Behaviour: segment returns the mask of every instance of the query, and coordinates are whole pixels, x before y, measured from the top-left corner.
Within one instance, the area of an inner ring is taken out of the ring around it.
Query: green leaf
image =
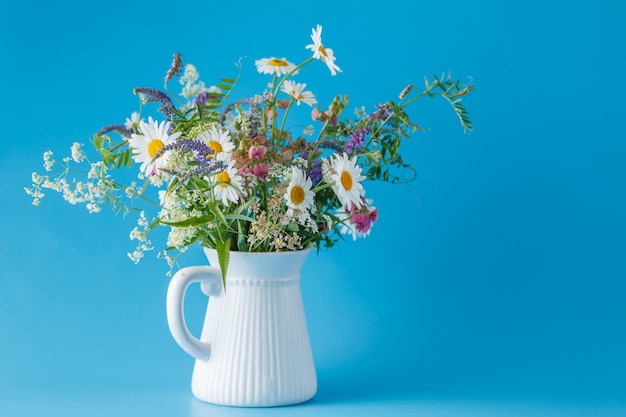
[[[229,262],[230,254],[230,240],[226,238],[226,242],[220,241],[216,241],[216,249],[218,256],[218,261],[221,271],[223,283],[224,291],[226,291],[226,276]]]
[[[256,220],[246,215],[245,215],[233,213],[234,214],[225,214],[224,217],[227,220],[241,220],[250,222],[254,222]]]
[[[96,150],[100,151],[103,148],[105,139],[103,136],[94,135],[93,140],[93,144]]]
[[[196,226],[200,225],[205,224],[214,220],[214,216],[208,214],[201,217],[192,217],[181,221],[171,222],[159,220],[161,224],[176,227],[181,227]]]
[[[209,209],[215,216],[219,218],[222,223],[228,228],[229,224],[224,214],[216,204],[212,202],[208,205]]]

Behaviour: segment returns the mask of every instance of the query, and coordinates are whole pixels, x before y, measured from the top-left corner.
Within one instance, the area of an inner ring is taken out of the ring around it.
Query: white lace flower
[[[310,106],[311,106],[317,103],[317,101],[314,97],[313,93],[309,91],[303,91],[306,86],[306,83],[297,83],[290,80],[286,80],[281,88],[282,91],[290,95],[292,99],[296,101],[298,106],[302,102]]]
[[[56,162],[53,158],[53,152],[51,151],[45,151],[43,155],[44,163],[44,169],[49,172],[52,171],[52,168]]]
[[[82,149],[82,144],[78,142],[74,142],[71,148],[71,156],[74,162],[79,163],[85,160],[86,156],[83,150]]]
[[[193,101],[198,95],[207,90],[203,81],[198,81],[200,76],[195,66],[191,64],[187,64],[184,69],[183,75],[179,78],[179,82],[183,87],[181,93],[182,96],[189,101],[185,107],[190,108]]]
[[[141,135],[135,134],[128,140],[130,145],[133,150],[133,160],[138,163],[141,163],[141,172],[146,175],[155,175],[157,171],[166,165],[168,157],[167,153],[154,160],[155,155],[166,145],[178,138],[182,134],[178,132],[169,135],[170,122],[165,122],[157,123],[150,116],[148,123],[140,122],[139,128],[142,133]]]
[[[322,44],[321,40],[322,26],[318,24],[316,29],[313,29],[311,37],[313,44],[306,45],[306,49],[310,49],[313,53],[313,58],[324,61],[323,62],[327,65],[331,72],[331,75],[335,76],[337,72],[343,72],[335,63],[336,58],[335,58],[333,50],[329,48],[325,48]]]
[[[263,58],[255,61],[255,65],[259,73],[266,74],[274,74],[278,76],[285,75],[289,73],[296,68],[296,65],[286,60],[286,58],[279,59],[279,58],[272,57],[270,58]]]

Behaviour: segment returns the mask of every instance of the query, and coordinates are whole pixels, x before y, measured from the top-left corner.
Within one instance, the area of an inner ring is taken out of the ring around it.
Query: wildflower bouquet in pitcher
[[[164,90],[136,88],[142,107],[152,103],[158,105],[159,117],[146,119],[137,111],[124,123],[106,126],[94,135],[92,142],[97,159],[93,162],[81,144],[73,143],[70,155],[58,163],[49,151],[44,154],[45,175],[32,173],[33,186],[26,189],[37,206],[45,189],[57,191],[71,204],[84,203],[89,212],[98,212],[106,204],[125,214],[138,212],[138,223],[129,236],[139,244],[128,256],[137,263],[153,245],[148,236],[151,230],[163,226],[169,229],[166,246],[157,252],[173,266],[179,254],[195,243],[217,249],[220,259],[227,263],[229,251],[291,251],[311,247],[331,247],[343,233],[355,238],[367,236],[379,216],[373,201],[365,192],[366,182],[380,180],[394,183],[411,179],[399,176],[398,171],[415,172],[403,160],[400,153],[401,141],[420,129],[407,115],[406,108],[418,98],[439,96],[448,101],[465,131],[471,130],[471,123],[461,100],[473,90],[473,85],[462,85],[448,76],[426,79],[422,90],[408,86],[401,91],[398,102],[390,101],[378,105],[368,113],[364,108],[356,110],[353,118],[342,117],[349,101],[347,96],[338,96],[326,107],[319,109],[316,97],[299,78],[304,66],[321,61],[333,76],[340,72],[333,50],[322,44],[322,27],[312,29],[309,57],[297,65],[284,58],[263,58],[255,61],[257,71],[268,76],[269,82],[259,94],[245,99],[233,100],[229,98],[239,78],[223,78],[215,86],[206,87],[193,65],[182,66],[181,54],[175,54],[171,67],[166,73]],[[302,105],[313,107],[311,125],[299,131],[286,128],[290,111]],[[138,179],[125,185],[113,174],[126,167],[137,170]],[[171,93],[167,84],[177,77],[182,87],[179,94]]]

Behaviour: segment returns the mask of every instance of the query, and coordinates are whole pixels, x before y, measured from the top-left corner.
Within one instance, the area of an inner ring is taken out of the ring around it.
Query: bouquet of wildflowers
[[[152,103],[158,104],[159,118],[144,120],[140,112],[135,112],[125,123],[106,126],[94,135],[92,142],[97,154],[97,161],[90,160],[81,143],[73,143],[70,156],[57,163],[50,151],[44,153],[45,176],[33,172],[33,186],[25,189],[37,206],[45,189],[57,190],[70,204],[84,203],[89,212],[98,212],[107,203],[123,213],[138,212],[138,223],[129,236],[139,244],[128,256],[138,263],[145,251],[153,249],[148,233],[160,225],[168,228],[167,246],[159,253],[172,267],[178,255],[195,243],[217,249],[224,272],[230,251],[281,251],[332,246],[340,235],[346,234],[355,238],[367,236],[378,217],[378,212],[365,190],[366,181],[382,180],[394,183],[406,180],[399,172],[413,172],[400,155],[400,141],[421,128],[409,119],[404,109],[418,98],[440,96],[450,103],[465,131],[471,130],[471,123],[460,100],[473,90],[473,85],[462,85],[448,76],[425,79],[425,88],[418,91],[410,86],[401,91],[398,102],[387,101],[369,112],[358,108],[352,119],[342,117],[348,102],[347,96],[337,96],[325,109],[318,109],[315,95],[296,79],[304,66],[316,61],[325,63],[333,76],[340,72],[332,49],[324,46],[321,39],[322,27],[312,29],[309,57],[297,66],[285,58],[266,58],[255,61],[257,70],[271,79],[266,88],[254,97],[232,101],[230,95],[239,77],[221,79],[217,85],[207,88],[193,65],[182,66],[181,54],[175,54],[171,67],[166,73],[164,90],[136,87],[142,106]],[[311,125],[298,132],[285,128],[292,106],[311,105]],[[137,169],[137,179],[124,184],[112,174],[125,167]],[[177,77],[182,87],[179,95],[171,93],[167,84]]]

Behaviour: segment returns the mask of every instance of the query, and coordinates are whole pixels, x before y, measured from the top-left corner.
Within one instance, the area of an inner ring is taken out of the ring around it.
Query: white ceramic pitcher
[[[305,318],[300,285],[300,272],[310,250],[288,252],[255,253],[247,252],[231,252],[224,292],[219,266],[195,266],[182,269],[175,274],[170,283],[167,296],[167,319],[173,337],[182,348],[196,359],[192,377],[192,392],[198,399],[215,404],[249,407],[288,405],[307,401],[316,394],[317,380]],[[184,297],[189,284],[199,282],[204,293],[210,297],[202,331],[199,340],[190,334],[184,319]],[[210,265],[219,265],[216,250],[204,249]]]

